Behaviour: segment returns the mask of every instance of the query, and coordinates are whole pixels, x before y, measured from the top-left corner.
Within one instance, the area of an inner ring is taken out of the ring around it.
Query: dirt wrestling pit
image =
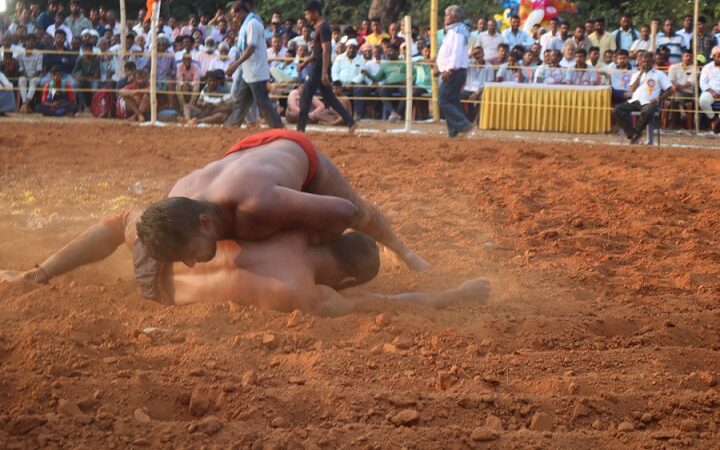
[[[720,192],[717,181],[720,157],[714,152],[511,141],[389,135],[352,137],[336,134],[312,134],[315,144],[332,158],[357,191],[380,207],[410,246],[434,265],[422,275],[385,263],[378,278],[353,292],[438,291],[479,275],[490,278],[493,291],[489,302],[461,301],[441,310],[390,302],[369,303],[348,316],[332,319],[270,311],[225,302],[177,307],[163,306],[138,297],[131,279],[129,253],[123,248],[106,261],[54,279],[48,286],[0,284],[0,449],[68,448],[439,449],[468,448],[718,448],[720,419],[720,246]],[[247,131],[228,129],[144,128],[112,123],[5,123],[0,134],[0,268],[30,268],[95,221],[112,213],[163,198],[177,178],[217,158]]]

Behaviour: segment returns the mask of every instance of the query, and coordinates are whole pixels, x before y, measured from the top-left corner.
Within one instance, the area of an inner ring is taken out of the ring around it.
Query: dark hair
[[[706,17],[704,16],[699,16],[698,19],[698,23],[701,23],[706,24]]]
[[[576,55],[581,54],[585,56],[587,56],[587,52],[584,48],[580,47],[577,47],[574,52]]]
[[[64,30],[60,28],[55,30],[55,36],[59,35],[57,34],[62,34],[63,36],[67,37],[67,33]]]
[[[333,80],[332,82],[332,86],[337,87],[341,87],[343,86],[342,81],[338,80]]]
[[[615,50],[611,49],[606,49],[604,53],[604,55],[609,54],[607,53],[615,54]]]
[[[310,12],[314,12],[320,14],[321,14],[322,10],[322,6],[321,6],[320,2],[314,0],[307,2],[304,8],[304,11]]]
[[[515,15],[511,15],[510,18],[511,19],[515,19],[520,20],[520,17],[519,16],[514,14]]]
[[[61,67],[59,65],[55,65],[51,67],[50,72],[53,75],[62,73]]]
[[[240,1],[236,1],[232,6],[232,11],[237,13],[244,12],[248,14],[249,10],[245,3]]]
[[[596,46],[591,46],[588,51],[588,53],[595,51],[599,53],[600,52],[600,48]]]
[[[604,16],[600,16],[594,19],[595,24],[596,23],[603,23],[603,25],[606,21]]]
[[[150,255],[158,261],[175,261],[181,250],[196,233],[199,227],[199,215],[207,210],[204,202],[184,197],[170,197],[153,204],[146,208],[136,226],[138,238]]]
[[[127,61],[123,66],[125,71],[134,71],[136,70],[136,66],[135,62],[131,61]]]
[[[629,56],[629,54],[628,50],[624,49],[619,49],[616,53],[616,55],[627,56]]]
[[[365,283],[373,279],[379,273],[380,262],[379,251],[376,242],[369,236],[360,232],[355,231],[344,234],[329,245],[332,253],[343,271],[357,279],[357,284]]]
[[[498,45],[498,49],[500,48],[504,48],[509,51],[510,49],[509,45],[506,43],[501,43],[499,44]]]

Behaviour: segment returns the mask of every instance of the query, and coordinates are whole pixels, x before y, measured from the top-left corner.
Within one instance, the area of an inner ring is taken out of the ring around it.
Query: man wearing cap
[[[720,117],[712,108],[713,103],[720,102],[720,46],[715,46],[711,53],[712,61],[705,65],[701,72],[699,83],[700,88],[702,92],[699,99],[699,105],[701,110],[711,121],[712,130],[716,133],[720,133]]]
[[[199,66],[200,71],[199,71],[201,80],[202,79],[203,81],[209,68],[213,61],[217,59],[216,40],[212,37],[207,37],[205,40],[205,45],[203,51],[199,52],[197,56],[197,62]]]
[[[223,42],[218,45],[218,53],[217,57],[211,62],[209,67],[208,72],[215,70],[221,70],[225,74],[232,60],[229,54],[230,50],[230,46],[225,42]]]
[[[262,22],[250,11],[249,5],[237,1],[232,7],[232,14],[236,21],[243,23],[242,31],[238,36],[238,41],[241,42],[242,53],[236,61],[230,64],[227,70],[227,75],[232,76],[241,67],[241,72],[233,78],[233,96],[235,100],[232,111],[225,124],[230,125],[241,125],[253,103],[257,104],[261,114],[271,128],[284,128],[278,113],[268,96],[267,83],[270,78],[269,66],[267,60],[267,51]]]
[[[364,58],[358,52],[358,43],[356,39],[348,39],[345,43],[346,51],[336,57],[331,69],[332,79],[336,81],[340,81],[344,86],[353,84],[355,79],[361,74],[361,70],[364,64]]]
[[[184,53],[182,59],[182,63],[177,67],[176,88],[176,93],[179,103],[180,109],[183,110],[186,104],[194,104],[199,91],[200,83],[200,75],[198,66],[194,64],[190,53]],[[189,99],[185,96],[189,94]]]

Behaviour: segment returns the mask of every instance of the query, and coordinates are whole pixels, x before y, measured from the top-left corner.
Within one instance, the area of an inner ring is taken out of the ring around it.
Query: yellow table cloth
[[[576,133],[600,133],[609,132],[611,128],[611,88],[607,86],[581,86],[502,83],[486,83],[482,95],[480,122],[480,129],[569,132]]]

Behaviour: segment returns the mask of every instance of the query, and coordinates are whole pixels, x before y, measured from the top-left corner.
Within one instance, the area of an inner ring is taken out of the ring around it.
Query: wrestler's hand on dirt
[[[41,271],[37,269],[33,269],[26,271],[4,270],[0,270],[0,281],[11,283],[15,283],[21,281],[33,283],[43,284],[48,283]]]
[[[428,270],[432,267],[429,263],[419,256],[412,251],[408,251],[408,252],[400,256],[403,261],[408,268],[416,272],[424,272]]]

